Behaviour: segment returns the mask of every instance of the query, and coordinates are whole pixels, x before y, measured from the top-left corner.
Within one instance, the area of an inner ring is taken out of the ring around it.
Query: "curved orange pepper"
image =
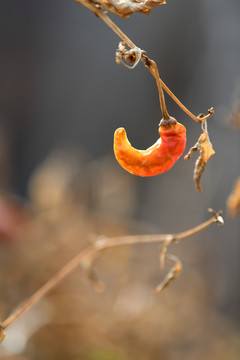
[[[159,133],[161,137],[157,140],[155,144],[145,150],[138,150],[131,146],[126,134],[126,130],[123,128],[119,128],[115,131],[114,138],[114,152],[117,160],[123,168],[132,174],[144,177],[157,175],[168,171],[175,163],[182,154],[185,149],[186,143],[186,129],[183,125],[179,123],[173,118],[166,120],[161,120],[159,128]]]

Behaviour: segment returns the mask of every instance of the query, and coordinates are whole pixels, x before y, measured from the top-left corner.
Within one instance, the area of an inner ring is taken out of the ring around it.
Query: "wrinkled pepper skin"
[[[186,128],[177,121],[175,125],[159,126],[159,131],[160,137],[154,145],[145,150],[138,150],[132,147],[128,139],[124,128],[118,128],[114,134],[114,151],[116,159],[122,167],[130,173],[138,176],[145,177],[153,176],[161,174],[169,170],[175,163],[185,150],[186,142]]]

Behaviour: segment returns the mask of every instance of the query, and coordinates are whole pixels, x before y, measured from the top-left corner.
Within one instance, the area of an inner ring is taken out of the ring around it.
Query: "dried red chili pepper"
[[[166,120],[162,119],[159,125],[159,131],[160,137],[154,145],[145,150],[138,150],[132,147],[128,139],[124,128],[119,128],[115,131],[114,138],[114,152],[117,160],[122,167],[129,172],[135,175],[145,177],[157,175],[168,171],[175,163],[182,154],[185,149],[186,143],[186,128],[172,117]]]

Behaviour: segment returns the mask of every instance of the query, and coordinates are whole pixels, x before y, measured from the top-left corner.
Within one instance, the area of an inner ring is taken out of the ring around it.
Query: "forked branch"
[[[217,223],[222,226],[224,222],[222,216],[222,212],[220,211],[216,213],[212,210],[210,210],[213,216],[208,220],[189,230],[176,234],[166,234],[126,236],[106,238],[108,237],[99,237],[94,244],[82,251],[71,260],[64,266],[38,290],[31,296],[12,314],[0,324],[0,340],[4,338],[4,331],[24,313],[40,300],[54,288],[74,270],[81,265],[95,285],[99,287],[101,284],[97,282],[92,268],[93,262],[103,251],[115,247],[138,244],[161,243],[163,244],[164,252],[161,257],[161,261],[163,266],[165,254],[176,263],[172,270],[163,281],[152,293],[158,293],[170,283],[180,270],[181,266],[177,258],[165,253],[167,248],[172,243],[176,243],[184,239],[204,230],[214,223]]]

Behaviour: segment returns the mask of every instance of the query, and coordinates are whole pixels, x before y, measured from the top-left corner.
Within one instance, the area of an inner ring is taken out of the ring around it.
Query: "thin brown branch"
[[[91,246],[86,249],[82,251],[75,257],[71,260],[63,267],[51,278],[40,288],[31,296],[11,315],[4,321],[0,325],[4,329],[5,329],[20,317],[24,312],[30,308],[46,295],[49,291],[56,287],[59,283],[79,265],[84,258],[88,258],[96,252],[95,246]]]
[[[76,2],[84,6],[94,13],[97,17],[101,18],[106,24],[108,26],[125,42],[127,43],[130,48],[135,48],[136,46],[129,38],[128,36],[124,34],[118,26],[103,12],[98,8],[90,3],[89,1],[85,0],[73,0]]]
[[[156,63],[152,60],[148,60],[148,62],[144,62],[147,64],[144,66],[147,66],[149,70],[154,77],[156,81],[158,89],[160,105],[162,112],[163,118],[164,120],[168,120],[170,117],[170,115],[168,113],[165,101],[161,78],[160,78],[158,70]]]
[[[31,296],[12,314],[0,324],[0,340],[3,335],[3,331],[19,318],[23,313],[29,309],[53,289],[73,271],[80,265],[87,270],[91,267],[93,260],[97,258],[104,250],[115,247],[137,244],[146,244],[155,242],[157,243],[166,242],[169,244],[173,242],[178,242],[185,238],[189,237],[205,229],[214,223],[223,224],[223,220],[221,216],[221,212],[216,213],[211,210],[213,214],[212,218],[189,230],[177,234],[147,235],[126,236],[109,238],[105,237],[101,237],[92,245],[82,251],[64,266],[38,290]]]
[[[199,123],[201,123],[205,120],[207,119],[214,114],[214,109],[212,106],[209,110],[208,108],[208,114],[201,117],[200,116],[196,116],[187,108],[186,107],[174,94],[161,79],[161,83],[163,88],[179,107],[191,118],[195,121]]]
[[[199,116],[195,116],[190,110],[186,108],[183,104],[173,93],[162,80],[159,75],[158,70],[156,74],[156,72],[152,72],[150,64],[152,60],[151,60],[143,53],[141,59],[144,64],[154,76],[156,80],[159,92],[160,103],[163,114],[163,117],[167,115],[165,111],[164,106],[162,109],[161,97],[162,99],[161,89],[161,85],[167,93],[184,112],[191,118],[195,121],[199,123],[203,122],[205,120],[210,117],[214,113],[214,109],[210,108],[207,115],[201,117]],[[123,33],[121,29],[99,8],[94,5],[92,5],[89,1],[85,0],[73,0],[76,2],[84,6],[94,13],[98,17],[102,19],[106,24],[108,26],[126,43],[129,47],[133,49],[137,47],[125,33]]]
[[[209,209],[209,212],[213,214],[213,217],[208,220],[197,226],[192,229],[188,230],[178,234],[173,241],[175,243],[180,241],[195,234],[200,232],[207,228],[214,223],[218,223],[219,225],[223,225],[224,223],[222,216],[222,211],[220,211],[217,213],[216,213],[211,209]]]

